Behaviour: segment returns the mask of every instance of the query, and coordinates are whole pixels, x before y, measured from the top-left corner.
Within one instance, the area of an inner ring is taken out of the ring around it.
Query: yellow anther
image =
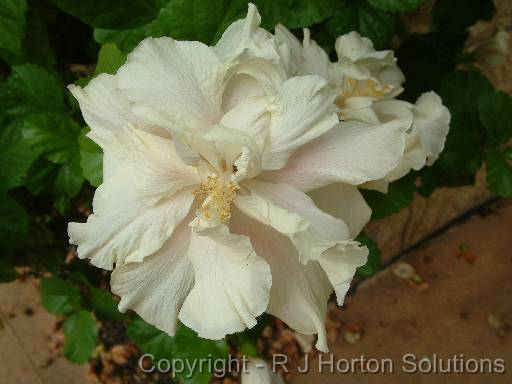
[[[211,209],[215,210],[218,214],[221,221],[228,220],[231,216],[231,204],[236,196],[236,192],[240,187],[234,182],[225,183],[219,182],[218,176],[210,176],[204,181],[203,181],[197,189],[192,192],[201,198],[205,199],[205,202],[200,209],[201,213],[208,219],[211,218]]]
[[[336,104],[341,108],[346,107],[346,100],[352,97],[369,97],[375,100],[381,99],[383,97],[393,89],[393,85],[387,85],[383,86],[376,82],[370,79],[366,80],[356,80],[349,77],[345,82],[343,91],[339,94],[336,100]]]

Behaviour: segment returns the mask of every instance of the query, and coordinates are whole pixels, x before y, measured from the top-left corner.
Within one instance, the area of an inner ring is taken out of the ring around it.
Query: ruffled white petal
[[[271,275],[268,263],[256,254],[248,237],[229,233],[227,226],[219,226],[199,233],[192,232],[188,254],[194,268],[195,278],[194,286],[187,297],[179,314],[179,318],[183,323],[197,332],[200,337],[211,339],[220,339],[231,333],[238,332],[256,325],[256,318],[267,308],[271,283]]]
[[[327,54],[323,49],[319,47],[315,41],[311,39],[309,28],[304,29],[303,52],[304,62],[299,70],[299,74],[318,74],[324,79],[330,82],[331,78],[331,69],[332,65]]]
[[[368,181],[380,179],[398,164],[404,151],[405,143],[405,132],[411,125],[411,120],[395,120],[388,123],[374,126],[358,122],[345,122],[298,150],[290,160],[285,168],[278,171],[262,173],[258,178],[266,181],[290,184],[303,191],[310,191],[335,182],[343,182],[354,185],[358,185]]]
[[[324,79],[317,76],[303,76],[292,78],[286,81],[280,90],[273,108],[270,126],[270,134],[269,143],[263,155],[263,169],[274,170],[283,168],[294,151],[305,144],[333,128],[339,121],[333,108],[333,102],[336,95],[327,85]]]
[[[275,28],[275,35],[277,39],[280,44],[280,48],[282,59],[285,63],[289,76],[293,76],[297,74],[298,70],[302,65],[304,61],[303,48],[301,42],[285,27],[281,24],[277,24]]]
[[[185,41],[177,41],[168,37],[148,38],[141,42],[128,57],[127,62],[117,71],[118,87],[134,102],[133,111],[136,115],[172,131],[182,132],[187,129],[200,130],[218,122],[222,116],[222,93],[225,83],[227,67],[221,63],[209,47],[199,42]]]
[[[349,229],[343,221],[327,214],[316,207],[313,201],[305,194],[288,185],[282,184],[272,184],[252,181],[244,184],[251,192],[251,196],[241,196],[235,201],[238,208],[244,213],[288,236],[299,252],[299,257],[302,263],[306,264],[312,261],[318,261],[326,273],[336,292],[339,304],[341,305],[356,269],[365,263],[368,251],[365,247],[359,247],[359,243],[349,240]]]
[[[131,111],[132,104],[124,93],[118,89],[118,80],[116,76],[108,74],[100,74],[89,82],[87,86],[82,88],[76,85],[69,85],[68,88],[78,102],[85,121],[92,131],[119,131],[129,123],[141,129],[151,130],[152,128],[157,129],[141,119],[137,118]]]
[[[134,158],[133,166],[135,179],[133,182],[136,187],[139,198],[150,204],[157,204],[160,200],[170,198],[179,191],[185,188],[197,185],[201,182],[201,177],[200,166],[193,167],[184,164],[176,150],[175,146],[172,140],[161,137],[128,127],[125,131],[126,136],[129,138]]]
[[[299,250],[313,247],[315,238],[334,241],[349,239],[349,230],[346,224],[341,220],[327,214],[318,208],[309,196],[293,187],[285,184],[273,184],[255,181],[247,181],[243,185],[251,192],[251,196],[238,196],[235,203],[240,210],[254,218],[295,239],[300,247]],[[313,253],[322,253],[323,249],[319,250]],[[310,234],[302,238],[306,231]]]
[[[449,129],[449,125],[451,118],[449,110],[443,105],[440,97],[434,92],[429,92],[421,95],[415,103],[415,107],[417,114],[415,121],[415,125],[421,139],[421,143],[427,152],[428,156],[427,165],[432,165],[443,150],[446,139]]]
[[[176,230],[159,251],[145,258],[143,262],[126,264],[115,268],[111,276],[111,288],[113,293],[121,297],[118,308],[122,312],[131,309],[138,313],[144,320],[174,337],[176,329],[176,324],[181,307],[194,282],[194,275],[192,265],[186,254],[189,246],[191,230],[184,221]]]
[[[70,243],[78,245],[78,257],[83,258],[89,258],[92,264],[100,268],[112,270],[113,264],[122,265],[127,262],[139,262],[149,255],[159,250],[187,214],[195,197],[192,193],[192,189],[186,189],[175,194],[172,198],[163,200],[154,205],[149,205],[138,200],[133,183],[132,177],[133,173],[130,169],[125,167],[117,171],[109,180],[105,182],[97,189],[93,203],[94,214],[90,215],[86,223],[69,223],[68,228]]]
[[[317,206],[318,208],[332,216],[339,218],[345,222],[349,229],[349,237],[353,238],[358,235],[371,218],[371,210],[362,196],[357,187],[348,184],[340,183],[335,183],[309,192],[309,195]]]
[[[316,346],[320,351],[328,352],[325,325],[325,321],[327,302],[332,291],[332,287],[325,273],[317,262],[313,261],[306,265],[300,264],[298,253],[291,241],[270,227],[250,218],[243,217],[241,213],[234,211],[231,227],[233,232],[249,236],[257,254],[264,258],[270,266],[272,273],[272,287],[270,293],[270,301],[267,312],[281,319],[296,331],[305,334],[319,334]]]
[[[353,30],[352,32],[348,33],[337,38],[335,44],[335,48],[338,58],[345,57],[349,59],[354,62],[369,55],[374,54],[375,50],[372,43],[370,39],[363,37]]]
[[[279,61],[279,56],[277,46],[277,42],[274,36],[265,30],[259,27],[261,22],[261,17],[256,7],[252,3],[248,3],[248,12],[246,18],[236,21],[227,28],[218,42],[212,49],[221,61],[225,62],[234,59],[245,51],[249,51],[251,56],[263,58],[274,61]]]

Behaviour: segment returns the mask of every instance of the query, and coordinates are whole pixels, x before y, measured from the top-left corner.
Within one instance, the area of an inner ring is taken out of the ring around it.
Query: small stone
[[[499,337],[504,337],[508,330],[509,330],[509,326],[505,323],[501,317],[495,314],[489,312],[488,317],[488,323],[492,329],[493,328],[496,332]]]
[[[349,331],[345,331],[343,335],[346,342],[350,344],[356,344],[360,339],[361,338],[361,334],[356,332]]]
[[[409,263],[403,262],[398,262],[394,268],[393,269],[393,273],[398,277],[408,280],[412,279],[415,277],[416,273],[415,269]]]

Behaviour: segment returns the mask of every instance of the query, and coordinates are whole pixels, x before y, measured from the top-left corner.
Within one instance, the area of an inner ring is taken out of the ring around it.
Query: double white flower
[[[405,80],[403,74],[396,64],[396,59],[391,51],[375,51],[371,41],[354,32],[341,36],[336,40],[335,47],[338,58],[338,62],[332,63],[325,52],[311,39],[309,30],[305,29],[303,44],[282,25],[277,25],[275,33],[279,42],[291,48],[287,66],[288,73],[300,75],[320,74],[337,92],[336,104],[339,108],[338,113],[341,121],[358,121],[373,124],[385,124],[393,121],[402,120],[410,122],[406,135],[406,143],[404,152],[399,164],[383,178],[367,183],[363,187],[386,192],[389,183],[406,175],[411,169],[418,170],[424,166],[433,164],[443,149],[450,122],[450,114],[438,95],[433,92],[428,92],[420,96],[415,104],[393,99],[403,91],[402,86]]]
[[[173,336],[178,318],[204,338],[218,339],[256,324],[256,317],[265,312],[275,315],[302,334],[318,334],[317,349],[327,351],[324,325],[327,300],[333,289],[341,306],[356,268],[365,263],[368,251],[353,240],[369,219],[371,213],[356,186],[387,178],[402,163],[411,130],[421,131],[422,107],[397,108],[388,119],[386,105],[380,109],[371,100],[376,120],[338,118],[351,112],[338,101],[345,97],[327,73],[310,69],[303,74],[298,41],[281,39],[259,28],[260,16],[251,4],[246,18],[231,24],[215,47],[169,38],[147,38],[135,49],[115,75],[100,74],[86,88],[70,87],[91,130],[89,135],[104,151],[103,184],[95,191],[92,214],[85,223],[69,223],[70,242],[78,245],[78,255],[105,269],[113,270],[111,284],[113,292],[120,296],[119,310],[133,309],[147,321]],[[386,96],[395,91],[385,89]]]

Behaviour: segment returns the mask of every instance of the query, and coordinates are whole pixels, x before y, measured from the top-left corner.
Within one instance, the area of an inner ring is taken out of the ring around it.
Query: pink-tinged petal
[[[382,178],[399,163],[404,151],[405,143],[405,131],[411,126],[411,120],[395,120],[385,124],[375,125],[359,122],[344,122],[312,142],[304,146],[291,157],[286,167],[278,171],[261,173],[258,178],[265,181],[290,184],[303,191],[310,191],[335,182],[342,182],[355,185]]]
[[[327,213],[344,221],[347,225],[349,229],[349,237],[353,238],[358,235],[371,218],[371,210],[364,199],[356,186],[340,183],[335,183],[315,190],[308,193],[318,208]]]
[[[338,121],[333,104],[336,94],[327,85],[326,81],[315,75],[294,77],[286,81],[281,88],[276,98],[276,102],[273,107],[269,134],[270,132],[269,144],[265,150],[263,158],[263,169],[274,170],[283,168],[292,154],[300,147],[320,136],[334,127]]]
[[[264,258],[270,266],[272,274],[272,286],[270,292],[270,301],[267,312],[281,319],[296,331],[305,334],[319,334],[316,346],[320,351],[328,351],[325,326],[326,307],[328,299],[333,289],[325,273],[317,262],[311,262],[306,265],[300,263],[297,250],[288,238],[280,234],[269,226],[260,223],[256,220],[244,217],[242,213],[234,211],[231,227],[233,232],[249,236],[257,254]]]
[[[273,228],[289,238],[299,253],[299,260],[304,264],[318,261],[326,273],[335,290],[339,304],[341,305],[357,268],[366,262],[368,250],[357,242],[349,240],[350,235],[347,225],[340,219],[332,216],[317,208],[312,199],[304,193],[288,185],[282,184],[273,184],[251,181],[244,183],[244,187],[250,190],[251,196],[239,196],[235,202],[237,207],[245,214]]]

